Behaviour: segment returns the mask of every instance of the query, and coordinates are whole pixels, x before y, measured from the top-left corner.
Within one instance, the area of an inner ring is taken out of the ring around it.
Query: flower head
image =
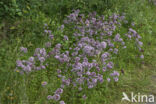
[[[65,102],[64,101],[60,101],[60,104],[65,104]]]
[[[21,52],[27,53],[27,48],[21,47],[20,48]]]
[[[48,82],[44,81],[41,83],[43,87],[44,86],[48,84],[46,83]]]
[[[49,95],[47,97],[48,101],[49,100],[53,99],[53,96]]]
[[[56,94],[52,96],[53,99],[57,101],[60,100],[60,95],[58,94]]]

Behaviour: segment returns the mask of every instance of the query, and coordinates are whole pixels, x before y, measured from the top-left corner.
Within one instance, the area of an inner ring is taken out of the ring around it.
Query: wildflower
[[[113,62],[109,62],[107,65],[107,68],[112,69],[113,67]]]
[[[48,101],[49,100],[53,99],[53,96],[49,95],[47,97]]]
[[[95,83],[97,82],[97,79],[92,79],[92,82]]]
[[[68,24],[67,29],[68,30],[69,30],[68,26],[74,26],[75,33],[73,33],[74,42],[68,50],[62,47],[61,43],[57,43],[53,49],[47,55],[46,48],[51,47],[51,43],[50,41],[46,43],[45,42],[46,49],[44,48],[36,48],[35,52],[33,57],[31,57],[27,60],[18,60],[16,63],[17,69],[21,69],[26,72],[29,72],[33,70],[39,70],[44,69],[49,66],[46,62],[47,58],[51,58],[49,57],[51,56],[55,58],[52,60],[57,60],[62,64],[66,66],[68,66],[63,70],[57,69],[57,76],[59,81],[61,78],[61,84],[60,88],[57,88],[53,96],[49,95],[48,94],[47,99],[52,99],[58,101],[59,101],[61,97],[60,95],[64,92],[63,88],[70,85],[70,84],[76,88],[78,88],[79,91],[83,90],[83,86],[86,87],[85,84],[87,84],[87,87],[90,89],[96,86],[99,82],[103,83],[104,79],[103,74],[105,73],[109,73],[111,78],[116,82],[118,82],[119,78],[119,72],[115,71],[114,70],[111,74],[110,72],[114,65],[110,60],[112,60],[121,48],[126,48],[126,45],[132,37],[138,45],[137,49],[141,50],[141,46],[144,44],[139,40],[141,36],[137,34],[137,32],[131,28],[129,30],[124,36],[123,35],[118,33],[114,36],[116,32],[116,28],[120,27],[122,22],[129,22],[125,20],[125,15],[121,16],[116,14],[114,14],[108,18],[108,21],[104,20],[104,16],[99,16],[97,17],[95,12],[89,14],[88,18],[82,14],[79,14],[80,10],[76,10],[68,16],[66,20],[64,20],[65,24]],[[48,30],[48,27],[45,26],[45,32],[49,37],[51,40],[55,37],[51,34],[51,30]],[[63,39],[67,41],[69,40],[68,36],[64,35]],[[63,33],[64,25],[63,26],[62,24],[60,28]],[[43,86],[47,85],[47,82],[42,82],[42,86]],[[63,74],[66,75],[66,73],[73,75],[71,76],[63,76]],[[110,78],[106,78],[106,81],[110,82],[111,80]],[[85,99],[87,98],[86,95],[83,95],[82,98]],[[58,103],[62,104],[65,104],[63,100]],[[123,37],[121,36],[129,38],[128,40],[125,38],[121,38]],[[140,56],[141,59],[145,56]],[[60,68],[62,67],[61,65]]]
[[[48,82],[44,81],[42,82],[42,86],[44,86],[48,84],[46,83]]]
[[[83,52],[89,55],[91,55],[93,50],[95,49],[91,46],[88,45],[83,48]]]
[[[88,97],[84,94],[82,97],[84,100]]]
[[[119,41],[120,37],[120,34],[117,34],[115,37],[114,41]]]
[[[21,52],[27,53],[27,48],[21,47],[20,48]]]
[[[107,43],[105,42],[101,42],[101,46],[104,50],[106,47]]]
[[[44,26],[47,27],[49,25],[45,23]]]
[[[57,101],[60,100],[60,95],[58,94],[56,94],[52,96],[52,100],[53,99]]]
[[[34,60],[34,57],[30,57],[29,60],[31,62],[35,61]]]
[[[45,42],[45,46],[48,48],[51,47],[51,42],[47,42],[46,44]]]
[[[42,64],[45,60],[45,58],[43,57],[39,57],[39,60]]]
[[[118,53],[118,49],[116,47],[114,50],[115,55],[116,54]]]
[[[107,78],[107,80],[109,83],[111,79],[109,78]]]
[[[115,77],[114,80],[116,82],[118,82],[119,78],[118,80],[118,77]]]
[[[105,53],[101,55],[101,58],[103,62],[106,60],[109,55],[108,51],[107,53],[106,51]]]
[[[109,75],[113,76],[119,76],[119,73],[116,71],[115,71]]]
[[[122,47],[125,48],[127,48],[127,46]]]
[[[132,26],[136,26],[135,25],[134,21],[133,23],[131,23]]]
[[[61,70],[59,69],[57,69],[57,73],[60,74],[61,72]]]
[[[94,87],[93,84],[89,84],[88,87],[90,89]]]
[[[49,35],[49,37],[51,40],[55,37],[53,35]]]
[[[82,91],[82,87],[79,87],[78,90],[81,91]]]
[[[60,101],[60,104],[65,104],[65,102],[64,101]]]
[[[67,38],[69,37],[65,35],[64,38],[64,40],[70,40]]]
[[[43,65],[40,66],[42,70],[43,69],[47,68]]]
[[[62,88],[58,88],[55,92],[55,94],[62,94],[63,93],[63,89]]]
[[[64,29],[64,25],[61,25],[61,30],[63,30]]]
[[[45,33],[48,33],[48,30],[44,30]]]
[[[61,44],[59,42],[57,45],[56,43],[56,48],[59,49],[61,48]]]
[[[143,59],[144,59],[144,55],[141,55],[140,58]]]
[[[138,41],[138,45],[141,46],[144,44],[140,41]]]

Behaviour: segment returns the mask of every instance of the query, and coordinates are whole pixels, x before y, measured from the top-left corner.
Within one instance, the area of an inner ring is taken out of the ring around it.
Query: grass
[[[42,11],[32,11],[31,15],[21,18],[13,23],[8,23],[5,21],[0,27],[0,34],[2,34],[0,37],[0,53],[0,79],[1,83],[0,88],[0,104],[50,104],[46,99],[46,95],[53,93],[54,89],[55,89],[59,86],[58,79],[56,79],[54,71],[55,71],[59,65],[52,61],[51,66],[47,71],[39,71],[30,75],[21,75],[14,70],[16,65],[16,61],[19,57],[19,47],[22,46],[28,47],[30,51],[24,58],[31,56],[35,48],[39,47],[43,47],[43,43],[47,40],[43,35],[43,27],[44,23],[48,23],[50,25],[50,29],[54,31],[56,35],[57,33],[56,28],[61,24],[57,18],[51,20],[51,15],[55,16],[49,13],[48,8],[44,8],[48,12],[47,14]],[[145,57],[144,61],[137,60],[132,56],[134,52],[129,51],[128,57],[126,52],[122,52],[122,56],[118,57],[116,63],[122,67],[117,67],[119,71],[123,68],[124,73],[120,72],[120,81],[117,83],[105,83],[92,90],[86,90],[88,97],[85,101],[81,99],[77,99],[82,93],[75,94],[76,91],[69,88],[67,88],[63,98],[68,104],[115,104],[126,104],[129,102],[121,102],[122,92],[131,93],[129,92],[148,94],[152,94],[156,96],[154,83],[155,84],[156,82],[152,80],[155,78],[156,72],[155,67],[156,69],[156,47],[155,49],[156,43],[156,17],[155,19],[156,8],[148,4],[143,0],[133,0],[135,1],[127,0],[120,0],[119,4],[114,5],[112,9],[104,11],[104,13],[108,14],[111,12],[126,12],[128,21],[134,21],[136,24],[136,28],[139,33],[143,37],[142,40],[144,44],[144,53]],[[51,83],[47,88],[43,88],[40,83],[45,80]]]

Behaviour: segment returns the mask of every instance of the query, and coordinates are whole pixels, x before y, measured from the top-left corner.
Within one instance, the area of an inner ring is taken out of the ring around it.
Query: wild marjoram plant
[[[34,55],[27,60],[17,60],[17,65],[16,70],[19,70],[22,74],[26,73],[27,74],[31,72],[43,69],[47,69],[49,64],[47,60],[52,58],[53,59],[58,60],[58,64],[62,64],[66,66],[63,68],[58,68],[57,71],[58,77],[62,79],[62,82],[59,88],[57,88],[53,95],[48,95],[46,99],[51,100],[60,101],[60,104],[65,104],[65,102],[61,100],[61,95],[64,91],[63,89],[66,87],[70,87],[80,90],[78,91],[83,91],[83,89],[91,89],[101,83],[102,84],[105,80],[109,82],[112,81],[118,82],[119,78],[119,72],[115,69],[113,61],[113,57],[115,57],[121,51],[126,50],[128,46],[128,42],[134,42],[135,46],[138,51],[142,50],[141,48],[143,44],[140,40],[141,36],[133,29],[129,27],[128,33],[124,34],[119,34],[117,30],[119,30],[123,24],[127,23],[124,13],[123,15],[114,14],[108,17],[108,20],[103,16],[97,16],[95,12],[91,13],[87,16],[79,13],[79,10],[76,10],[68,16],[64,21],[64,24],[59,29],[65,34],[70,31],[73,31],[72,35],[64,35],[64,41],[72,41],[73,44],[69,44],[68,49],[65,50],[63,46],[64,44],[57,43],[51,51],[47,51],[49,47],[53,47],[52,41],[54,41],[53,38],[58,38],[53,36],[50,29],[49,31],[47,27],[49,26],[45,25],[45,34],[49,36],[49,42],[45,43],[45,48],[36,48]],[[21,46],[21,51],[26,53],[27,49]],[[44,82],[41,86],[46,86],[48,82]],[[87,96],[85,94],[81,97],[85,100]],[[139,58],[143,59],[144,57],[141,53]],[[132,28],[133,26],[135,24],[132,24]]]

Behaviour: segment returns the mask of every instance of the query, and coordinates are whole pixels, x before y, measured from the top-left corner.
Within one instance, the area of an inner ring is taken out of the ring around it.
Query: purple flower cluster
[[[41,83],[43,85],[41,86],[46,86],[47,84],[47,82],[45,81]]]
[[[46,60],[48,56],[46,52],[45,48],[36,48],[34,55],[34,56],[29,57],[29,59],[27,60],[17,60],[16,63],[16,70],[18,70],[22,72],[26,72],[26,73],[30,72],[34,70],[38,70],[45,69],[46,68],[45,63]]]
[[[112,76],[115,82],[119,81],[118,80],[119,74],[117,71],[115,71],[109,75]]]
[[[60,27],[61,31],[65,34],[73,28],[73,34],[68,35],[64,35],[63,40],[66,41],[70,40],[70,36],[74,40],[72,45],[69,46],[69,49],[65,50],[63,48],[63,44],[57,43],[52,50],[50,50],[47,55],[46,49],[42,48],[37,48],[35,51],[34,56],[29,58],[29,60],[22,60],[17,61],[17,69],[22,69],[23,71],[30,72],[33,70],[45,69],[45,63],[48,58],[51,58],[57,61],[59,65],[65,65],[64,68],[60,67],[57,71],[57,77],[61,78],[61,82],[60,88],[56,89],[53,96],[49,95],[47,97],[48,100],[52,99],[56,101],[60,101],[60,103],[61,104],[65,104],[64,101],[61,101],[61,95],[65,86],[69,86],[76,87],[79,91],[83,91],[83,87],[85,86],[89,89],[96,87],[98,83],[102,83],[106,80],[109,82],[114,80],[116,83],[119,79],[119,75],[120,75],[118,71],[114,70],[114,64],[113,59],[122,49],[126,49],[127,47],[126,43],[132,40],[135,40],[136,45],[140,51],[143,44],[140,40],[141,36],[133,29],[131,27],[125,35],[117,33],[116,32],[122,25],[126,21],[124,15],[119,15],[114,13],[114,14],[108,17],[101,16],[97,16],[95,12],[91,13],[87,16],[83,14],[79,14],[80,10],[76,10],[68,16],[66,20],[64,20],[64,24]],[[45,28],[46,28],[44,32],[48,35],[50,39],[54,39],[51,33],[46,24]],[[47,47],[51,47],[51,41],[44,44]],[[139,58],[145,58],[142,54]],[[88,98],[84,94],[83,99]]]
[[[47,97],[48,100],[52,99],[56,101],[59,101],[60,99],[61,98],[60,95],[61,94],[63,93],[63,89],[62,88],[58,88],[55,92],[55,94],[53,96],[49,95]],[[63,101],[61,101],[60,100],[60,103],[64,104],[63,103]]]
[[[127,39],[134,40],[136,44],[136,45],[140,52],[142,50],[143,42],[140,41],[141,37],[142,38],[134,29],[130,28],[129,29],[129,30],[127,34],[124,35],[127,37],[129,38]],[[145,55],[141,55],[140,59],[141,57],[143,60],[144,56]]]
[[[20,48],[21,52],[27,53],[27,48],[21,47]]]

